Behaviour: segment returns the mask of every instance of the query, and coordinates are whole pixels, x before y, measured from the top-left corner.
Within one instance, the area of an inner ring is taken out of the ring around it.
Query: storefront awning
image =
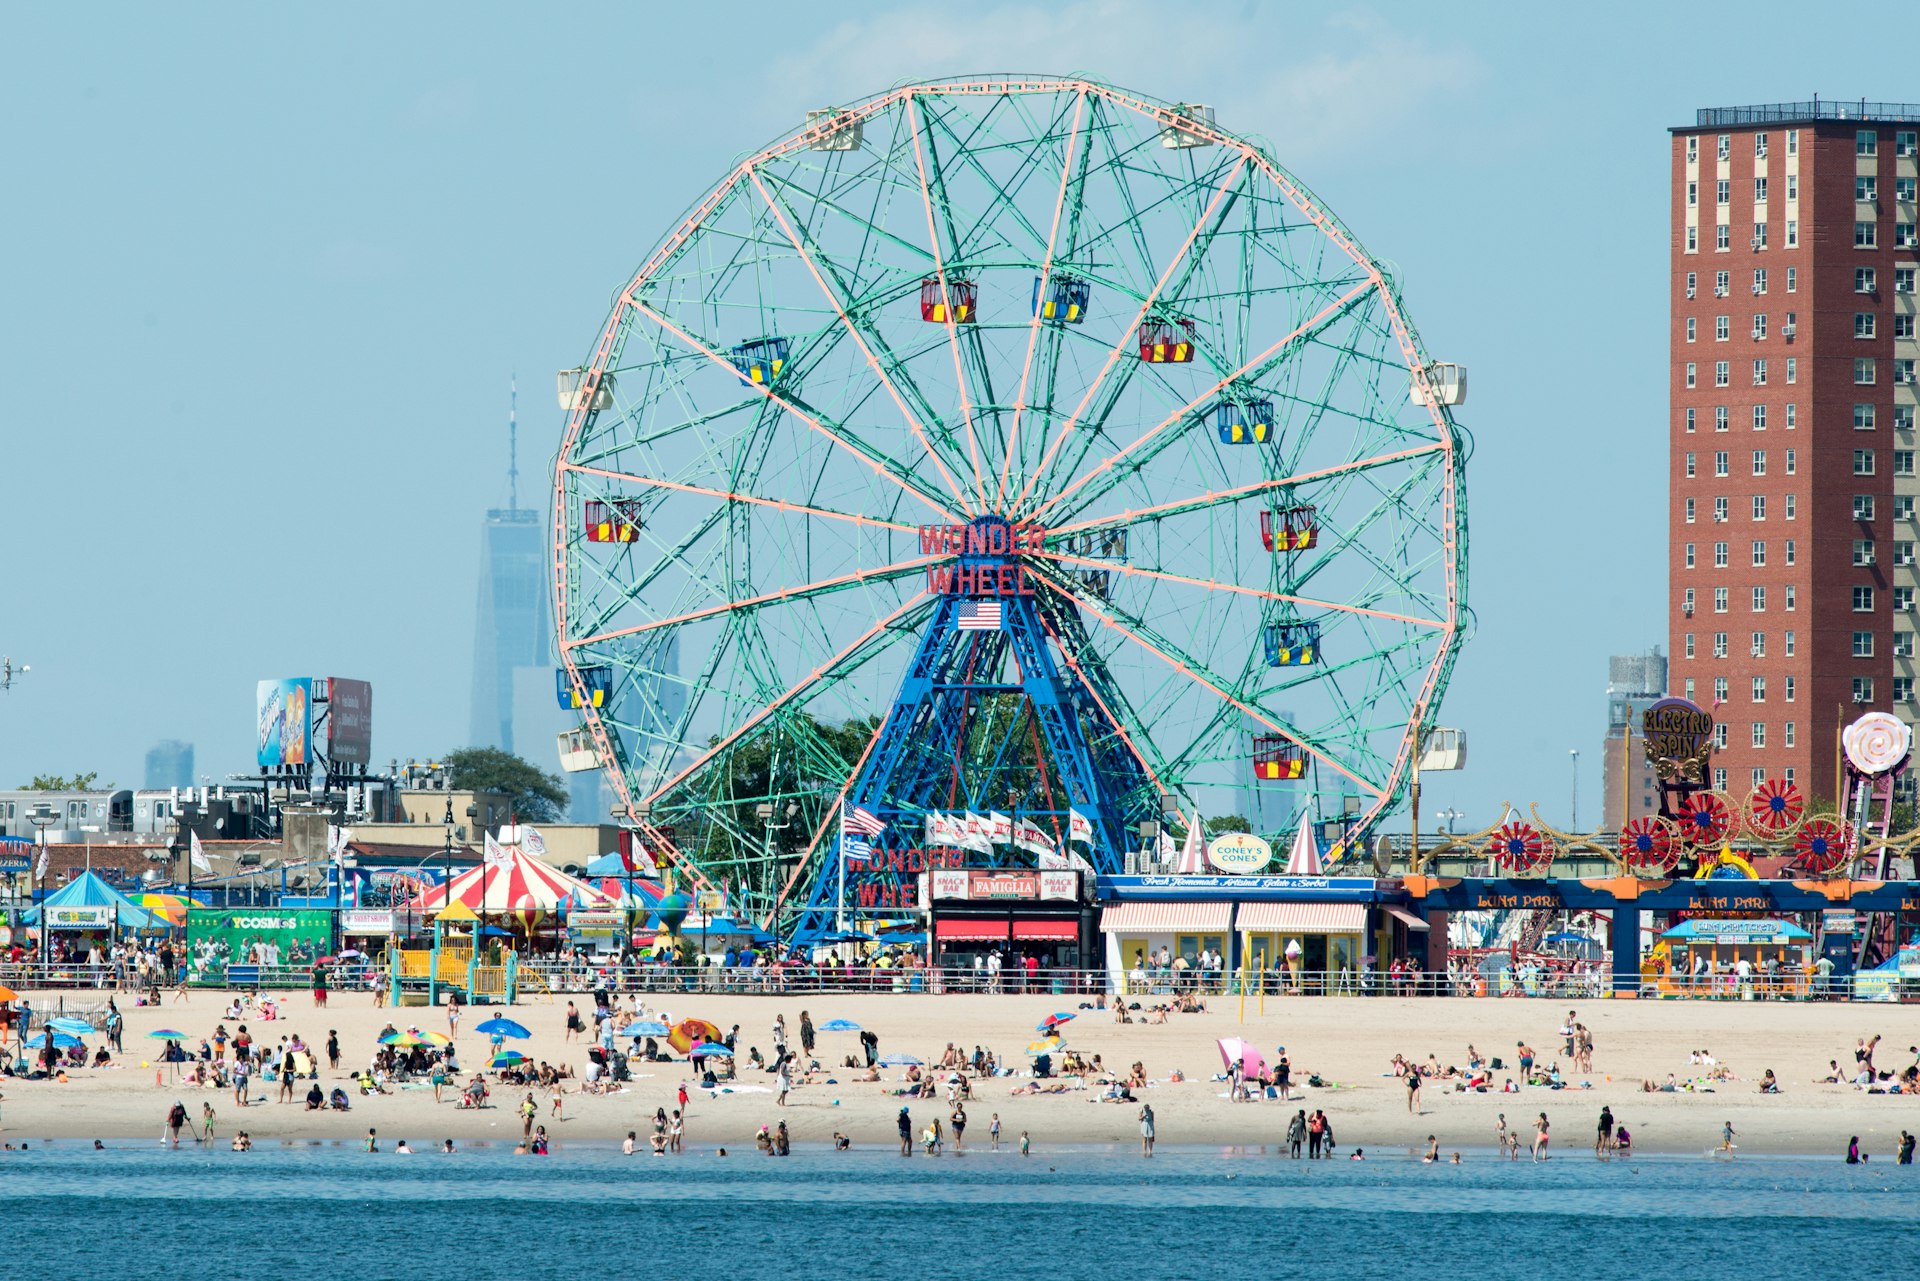
[[[1184,933],[1224,933],[1228,930],[1233,904],[1226,902],[1187,902],[1181,903],[1134,902],[1110,904],[1103,911],[1100,929],[1104,933],[1152,934]]]
[[[935,938],[941,942],[1005,942],[1009,936],[1009,924],[1004,920],[958,918],[937,920],[935,924]]]
[[[1398,906],[1388,904],[1383,906],[1386,912],[1403,923],[1408,929],[1418,931],[1428,931],[1430,927],[1428,923],[1416,915]]]
[[[1012,939],[1017,940],[1047,940],[1072,942],[1078,940],[1078,921],[1071,919],[1036,919],[1032,920],[1015,920],[1012,924]]]
[[[1366,907],[1360,904],[1338,903],[1247,903],[1240,906],[1236,926],[1239,931],[1308,934],[1347,934],[1363,932],[1366,924]]]

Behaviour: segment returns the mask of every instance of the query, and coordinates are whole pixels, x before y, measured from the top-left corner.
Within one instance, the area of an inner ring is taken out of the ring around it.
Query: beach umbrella
[[[689,1057],[734,1057],[734,1051],[720,1042],[703,1042],[692,1047],[689,1051]]]
[[[1031,1056],[1061,1052],[1065,1047],[1061,1039],[1057,1037],[1047,1037],[1030,1043],[1026,1048],[1026,1053]]]
[[[829,933],[823,936],[823,941],[829,943],[874,941],[874,935],[855,930],[846,930]]]
[[[668,1039],[673,1048],[687,1054],[693,1045],[705,1041],[717,1041],[724,1035],[721,1029],[705,1019],[688,1018],[675,1025],[668,1034]]]
[[[1232,1037],[1218,1039],[1217,1044],[1225,1066],[1230,1067],[1236,1062],[1241,1064],[1248,1077],[1263,1077],[1266,1073],[1266,1063],[1261,1053],[1255,1045],[1240,1038]]]
[[[923,1061],[911,1055],[897,1054],[887,1056],[879,1060],[879,1065],[886,1067],[923,1066]]]
[[[1042,1032],[1053,1032],[1075,1017],[1073,1013],[1057,1013],[1049,1016],[1036,1026],[1035,1030]]]
[[[474,1030],[479,1033],[491,1036],[495,1035],[517,1039],[529,1039],[532,1034],[527,1028],[513,1020],[501,1017],[493,1017],[477,1024]]]
[[[48,1020],[46,1026],[56,1031],[70,1034],[77,1037],[84,1037],[93,1034],[94,1030],[91,1024],[84,1020],[71,1017],[59,1017]]]
[[[187,1034],[176,1030],[168,1029],[159,1029],[146,1034],[149,1039],[182,1040],[186,1038]]]
[[[59,1032],[41,1031],[25,1039],[21,1044],[31,1048],[40,1048],[46,1045],[48,1036],[52,1037],[53,1046],[57,1049],[68,1049],[83,1045],[81,1038]]]
[[[824,1032],[858,1033],[863,1030],[860,1025],[850,1020],[842,1019],[833,1019],[820,1024],[818,1030]]]
[[[4,985],[0,985],[0,1002],[10,1002],[19,998],[16,991]]]
[[[666,1036],[671,1031],[667,1025],[653,1020],[642,1020],[630,1024],[618,1032],[620,1036],[634,1037],[653,1036]]]
[[[530,1061],[527,1055],[519,1052],[510,1050],[497,1053],[489,1060],[488,1067],[496,1069],[523,1065]]]

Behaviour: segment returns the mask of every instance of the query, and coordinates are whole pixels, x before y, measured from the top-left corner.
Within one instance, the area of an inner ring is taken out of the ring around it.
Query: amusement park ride
[[[555,466],[552,514],[560,702],[583,722],[562,744],[567,768],[603,768],[652,853],[697,888],[723,888],[799,944],[903,914],[929,866],[1081,866],[1115,874],[1163,822],[1251,785],[1285,786],[1295,808],[1348,816],[1353,846],[1401,803],[1465,630],[1464,369],[1428,360],[1389,273],[1261,143],[1216,127],[1210,107],[1162,103],[1081,78],[931,82],[810,115],[806,127],[741,161],[674,226],[622,289],[586,363],[560,376],[567,427]]]

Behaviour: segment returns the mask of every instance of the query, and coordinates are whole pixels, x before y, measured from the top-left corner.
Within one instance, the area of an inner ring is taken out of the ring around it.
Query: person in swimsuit
[[[1532,1159],[1537,1162],[1549,1159],[1547,1150],[1550,1142],[1548,1118],[1543,1111],[1538,1117],[1535,1127],[1535,1134],[1532,1150]]]
[[[1143,1104],[1139,1114],[1142,1140],[1142,1155],[1151,1157],[1156,1139],[1154,1113],[1150,1104]]]

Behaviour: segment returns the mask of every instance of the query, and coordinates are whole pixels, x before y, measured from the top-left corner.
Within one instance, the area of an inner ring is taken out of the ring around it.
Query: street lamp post
[[[39,801],[29,811],[29,820],[35,828],[37,849],[32,884],[32,896],[36,901],[40,896],[40,884],[43,867],[47,861],[46,829],[56,820],[56,814],[51,805]],[[42,967],[47,963],[50,933],[44,907],[41,907],[39,950]]]
[[[1578,763],[1580,752],[1576,749],[1570,749],[1571,773],[1571,813],[1570,830],[1578,833],[1578,798],[1579,792]]]

